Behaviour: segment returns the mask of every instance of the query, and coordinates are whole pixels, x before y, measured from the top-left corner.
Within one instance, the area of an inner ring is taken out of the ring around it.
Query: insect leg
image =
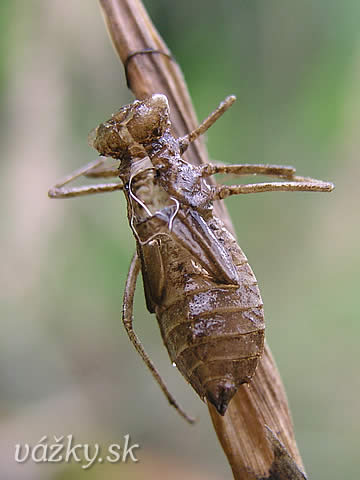
[[[226,198],[231,195],[266,192],[271,191],[301,191],[324,192],[329,192],[333,190],[334,186],[332,183],[320,181],[315,179],[303,177],[293,176],[290,181],[284,182],[275,182],[240,185],[233,185],[229,186],[225,185],[221,185],[214,187],[213,200],[220,200]]]
[[[121,190],[124,186],[120,183],[104,184],[92,185],[80,187],[64,188],[64,186],[81,176],[92,176],[93,172],[95,177],[106,176],[116,176],[107,174],[111,167],[104,167],[105,157],[101,157],[76,170],[64,178],[48,191],[48,196],[51,198],[67,198],[98,193],[109,192],[107,191]]]
[[[220,104],[217,109],[213,112],[194,130],[188,134],[178,139],[182,154],[194,140],[195,141],[198,137],[206,132],[232,105],[235,102],[236,98],[235,96],[229,96],[222,102]]]
[[[112,164],[114,165],[105,166],[99,165],[101,166],[92,169],[83,175],[90,178],[99,178],[118,177],[119,175],[119,162]]]
[[[137,277],[140,269],[140,262],[136,253],[131,262],[129,271],[126,283],[123,301],[123,310],[122,319],[126,330],[131,342],[149,369],[171,405],[174,406],[181,416],[186,419],[190,423],[194,423],[194,419],[188,416],[182,409],[168,390],[165,384],[143,347],[133,329],[133,303]]]
[[[123,189],[123,183],[110,183],[108,184],[100,184],[69,188],[57,187],[56,186],[49,190],[48,195],[51,198],[68,198],[88,195],[100,193],[110,192]]]
[[[291,179],[296,171],[294,167],[288,166],[265,164],[235,164],[231,165],[213,164],[208,163],[200,167],[203,176],[205,177],[216,174],[226,174],[242,176],[243,175],[260,175]]]

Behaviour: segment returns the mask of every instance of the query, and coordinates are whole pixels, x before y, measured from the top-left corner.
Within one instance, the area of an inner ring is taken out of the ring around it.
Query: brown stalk
[[[210,404],[209,411],[217,435],[231,466],[235,479],[242,480],[289,480],[305,479],[302,462],[295,440],[292,423],[284,387],[268,346],[265,351],[256,373],[250,384],[241,386],[230,404],[225,416],[221,417]],[[136,97],[142,99],[154,93],[164,93],[170,102],[172,124],[177,135],[181,136],[193,130],[198,124],[180,68],[172,58],[170,52],[154,27],[140,0],[99,0],[106,23],[114,46],[121,60],[126,67],[128,84]],[[208,157],[203,141],[199,139],[191,145],[186,155],[187,160],[194,164],[208,163]],[[216,213],[233,232],[231,223],[225,208],[221,202],[216,202],[215,209]],[[154,53],[132,54],[149,49],[162,53]]]

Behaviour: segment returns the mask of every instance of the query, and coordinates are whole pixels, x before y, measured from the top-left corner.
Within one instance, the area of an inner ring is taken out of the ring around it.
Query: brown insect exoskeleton
[[[64,198],[94,193],[123,190],[127,201],[128,219],[136,241],[137,250],[131,264],[126,284],[123,305],[123,321],[129,337],[170,402],[188,421],[193,422],[183,411],[169,392],[133,330],[133,302],[136,280],[141,267],[147,307],[150,312],[156,314],[163,340],[172,361],[199,395],[213,404],[221,415],[225,413],[229,402],[241,384],[249,382],[254,374],[264,346],[264,317],[262,301],[255,277],[244,254],[233,237],[213,213],[212,206],[214,200],[223,199],[231,195],[270,191],[332,191],[333,184],[297,176],[293,167],[272,165],[211,165],[194,166],[182,159],[182,155],[189,145],[208,129],[236,101],[234,96],[228,97],[195,131],[176,139],[171,132],[168,101],[164,95],[156,94],[143,101],[137,100],[123,108],[92,132],[91,143],[102,156],[115,158],[120,164],[105,167],[102,157],[70,175],[48,192],[51,198]],[[216,173],[240,175],[258,174],[280,178],[281,182],[211,186],[205,178]],[[67,189],[65,185],[81,175],[92,177],[119,177],[122,182]]]

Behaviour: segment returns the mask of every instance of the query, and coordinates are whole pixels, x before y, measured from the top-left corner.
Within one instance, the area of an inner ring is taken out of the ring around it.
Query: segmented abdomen
[[[213,227],[213,231],[230,251],[240,278],[239,285],[218,284],[214,279],[202,273],[183,276],[183,290],[181,296],[177,285],[177,294],[170,294],[168,298],[171,302],[164,300],[161,307],[155,308],[163,339],[171,359],[202,399],[206,397],[216,407],[220,414],[224,414],[229,402],[241,384],[251,380],[263,351],[264,343],[264,317],[262,301],[255,277],[243,253],[231,235],[225,229]],[[168,283],[168,290],[172,290]]]

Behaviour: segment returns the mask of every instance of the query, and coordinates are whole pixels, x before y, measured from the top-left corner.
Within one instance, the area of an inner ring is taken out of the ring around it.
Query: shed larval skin
[[[156,314],[165,345],[172,361],[199,395],[213,404],[220,414],[224,415],[231,399],[241,384],[251,381],[264,348],[264,318],[262,302],[255,277],[241,249],[222,223],[213,213],[213,201],[222,200],[232,195],[280,191],[332,192],[333,183],[297,175],[293,166],[262,164],[203,164],[195,167],[181,157],[190,144],[206,132],[235,101],[235,96],[228,96],[196,129],[177,139],[172,133],[168,101],[164,95],[155,94],[144,100],[137,100],[123,107],[108,120],[92,131],[89,137],[90,144],[104,157],[115,158],[115,164],[105,166],[103,157],[76,170],[56,184],[48,192],[49,198],[66,198],[122,190],[127,200],[127,217],[136,241],[136,253],[131,263],[124,292],[122,318],[128,337],[156,380],[169,402],[190,423],[194,423],[173,397],[142,345],[133,328],[133,307],[137,276],[141,268],[148,311]],[[276,178],[280,181],[226,185],[208,183],[207,178],[218,173],[228,175],[261,175]],[[120,177],[120,182],[67,188],[67,184],[82,176],[101,178]]]
[[[127,201],[127,217],[136,242],[136,254],[131,263],[125,287],[122,319],[130,340],[157,382],[171,405],[190,423],[194,422],[172,396],[133,329],[133,307],[137,276],[141,268],[148,311],[156,314],[164,342],[172,361],[199,395],[213,404],[220,414],[224,415],[230,401],[241,384],[251,381],[264,348],[264,312],[255,277],[241,249],[220,220],[213,215],[213,201],[236,195],[265,192],[332,192],[334,184],[313,178],[298,176],[294,167],[286,165],[254,164],[205,164],[195,167],[181,157],[189,145],[206,132],[235,101],[235,97],[230,95],[193,131],[177,139],[172,133],[168,101],[164,95],[156,94],[144,100],[137,100],[123,107],[106,122],[99,125],[89,136],[90,143],[102,156],[114,158],[117,162],[110,166],[104,165],[104,157],[93,161],[68,175],[49,190],[49,198],[66,198],[122,190]],[[207,178],[218,173],[228,175],[262,175],[276,178],[280,181],[226,185],[208,183]],[[67,184],[82,176],[101,178],[108,177],[119,177],[121,182],[67,188]]]
[[[183,138],[175,139],[170,130],[168,99],[162,95],[154,95],[145,101],[137,101],[123,108],[108,121],[98,127],[93,135],[92,144],[101,154],[121,160],[119,171],[128,205],[128,218],[137,243],[137,253],[140,259],[147,306],[150,312],[156,314],[163,340],[172,361],[201,398],[210,401],[221,415],[225,413],[229,402],[241,384],[251,380],[264,349],[264,318],[262,301],[255,277],[242,251],[220,220],[213,215],[212,204],[214,189],[206,181],[201,168],[189,164],[180,157],[186,146]]]

